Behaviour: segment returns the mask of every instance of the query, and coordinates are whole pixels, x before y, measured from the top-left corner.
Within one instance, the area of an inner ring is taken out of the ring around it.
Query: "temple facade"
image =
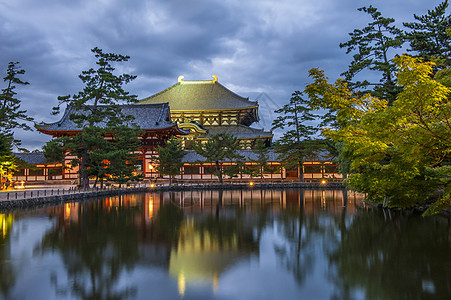
[[[149,178],[154,172],[151,162],[151,157],[156,154],[155,148],[163,144],[172,136],[184,136],[190,131],[181,129],[172,121],[169,107],[167,103],[160,103],[156,104],[134,105],[125,105],[119,106],[123,115],[130,115],[135,118],[126,125],[138,128],[143,132],[139,138],[141,141],[141,148],[139,154],[140,160],[140,164],[136,166],[137,172],[142,172],[145,178]],[[57,122],[39,125],[37,128],[40,132],[50,135],[53,137],[72,136],[84,130],[70,119],[70,115],[76,113],[75,108],[69,105],[66,109],[61,119]],[[62,169],[61,179],[78,179],[78,167],[70,167]],[[65,159],[64,165],[67,167],[74,157],[69,155]],[[100,123],[95,126],[104,127],[105,123]],[[113,139],[109,136],[105,136],[106,140]],[[103,108],[99,105],[99,109]],[[26,176],[26,173],[21,176]]]
[[[191,149],[193,143],[197,141],[207,141],[211,135],[222,133],[227,133],[236,137],[241,145],[242,149],[252,149],[257,139],[263,140],[269,147],[272,140],[273,134],[270,132],[250,127],[253,123],[258,122],[258,103],[242,97],[231,91],[218,82],[217,76],[213,75],[213,80],[201,81],[185,81],[183,76],[180,76],[177,83],[166,89],[156,94],[141,100],[136,104],[141,105],[160,103],[168,103],[171,109],[171,117],[173,121],[177,123],[180,128],[189,130],[189,134],[181,137],[182,145],[185,149]]]

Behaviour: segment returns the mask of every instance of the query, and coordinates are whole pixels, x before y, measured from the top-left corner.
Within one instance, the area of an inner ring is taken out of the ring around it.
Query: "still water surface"
[[[413,214],[373,210],[364,206],[359,196],[351,192],[315,190],[275,190],[255,191],[224,191],[157,193],[129,195],[107,198],[0,215],[0,299],[311,299],[451,299],[451,227],[449,218],[439,216],[425,219]]]

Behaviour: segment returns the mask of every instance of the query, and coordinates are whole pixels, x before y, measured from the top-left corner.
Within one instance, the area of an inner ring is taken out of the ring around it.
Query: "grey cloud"
[[[384,15],[393,17],[400,23],[412,17],[413,13],[423,14],[442,1],[404,0],[383,1],[379,0],[245,0],[198,0],[132,1],[112,0],[108,1],[94,0],[60,1],[54,0],[0,0],[0,72],[4,73],[8,61],[20,61],[26,72],[24,79],[32,84],[17,89],[25,107],[37,121],[54,121],[60,117],[50,116],[51,107],[57,104],[57,96],[76,93],[83,87],[77,76],[80,72],[92,66],[95,60],[89,50],[97,46],[107,51],[131,56],[129,63],[123,67],[125,71],[138,75],[137,79],[128,86],[130,92],[142,99],[175,83],[179,75],[185,75],[187,79],[209,79],[212,74],[218,75],[221,82],[243,96],[255,97],[261,92],[265,92],[282,105],[287,101],[294,90],[301,90],[308,80],[307,71],[313,67],[323,68],[331,79],[336,79],[345,68],[351,59],[337,44],[346,40],[349,32],[368,23],[369,18],[356,10],[359,6],[372,5],[379,8]],[[27,136],[23,143],[31,148],[40,147],[47,137],[35,132]]]

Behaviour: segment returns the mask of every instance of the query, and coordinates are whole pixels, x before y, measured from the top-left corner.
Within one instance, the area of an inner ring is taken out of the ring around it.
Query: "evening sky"
[[[314,0],[127,0],[0,0],[0,73],[3,78],[9,61],[18,61],[27,72],[23,78],[31,84],[17,89],[23,107],[38,122],[55,122],[62,116],[51,116],[52,107],[57,104],[57,96],[77,93],[83,86],[77,75],[94,65],[95,60],[90,49],[97,46],[105,51],[131,56],[130,61],[120,67],[120,71],[138,75],[137,79],[127,86],[127,90],[143,99],[176,83],[178,76],[184,75],[186,80],[210,80],[212,75],[217,75],[221,83],[238,94],[251,100],[259,100],[262,120],[256,127],[270,129],[275,108],[286,103],[293,91],[303,89],[308,80],[307,71],[315,67],[325,70],[327,76],[334,80],[345,70],[351,59],[338,44],[348,40],[348,33],[371,22],[370,15],[357,11],[359,7],[372,5],[378,8],[385,17],[393,17],[400,28],[404,29],[402,22],[413,21],[413,14],[422,15],[442,2],[435,0]],[[39,148],[51,137],[35,132],[17,132],[17,137],[23,140],[23,145],[31,150]],[[0,89],[6,85],[1,81]],[[406,51],[407,44],[400,52]]]

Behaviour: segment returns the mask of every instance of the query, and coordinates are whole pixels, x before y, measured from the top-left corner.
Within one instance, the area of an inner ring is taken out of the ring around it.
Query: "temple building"
[[[143,99],[133,105],[126,105],[120,106],[124,115],[132,115],[136,119],[128,126],[138,126],[145,133],[140,136],[142,146],[139,154],[141,163],[136,166],[137,172],[142,172],[146,180],[162,178],[156,171],[151,158],[155,154],[155,148],[160,145],[164,145],[167,139],[172,136],[176,136],[181,139],[184,149],[189,150],[183,160],[184,164],[179,175],[175,179],[180,182],[198,182],[217,181],[214,164],[205,162],[205,158],[190,150],[195,142],[207,141],[213,134],[226,133],[236,137],[241,145],[240,153],[245,159],[246,165],[252,165],[252,160],[257,158],[255,153],[252,149],[258,139],[263,140],[267,146],[271,145],[273,136],[272,132],[250,127],[253,123],[258,122],[258,103],[242,97],[231,91],[218,82],[217,77],[213,75],[213,80],[201,81],[185,81],[181,75],[177,83],[166,89],[152,96]],[[78,168],[63,168],[63,164],[47,162],[42,154],[20,154],[20,159],[35,167],[23,168],[14,175],[13,181],[30,181],[69,180],[73,183],[78,177]],[[342,177],[337,171],[337,165],[326,158],[318,157],[304,163],[304,181],[319,181],[325,179],[333,181],[340,181]],[[74,135],[83,131],[68,117],[75,112],[74,107],[68,106],[61,119],[57,122],[36,126],[40,132],[56,137]],[[297,168],[287,169],[282,166],[277,153],[270,151],[268,163],[271,167],[271,173],[265,174],[262,180],[274,181],[285,180],[297,180],[298,176]],[[253,180],[249,174],[238,174],[230,181],[245,180]],[[220,166],[227,167],[237,163],[233,161],[222,161]],[[65,159],[64,165],[69,167],[72,156]]]
[[[196,140],[205,141],[213,134],[223,133],[227,133],[236,137],[239,141],[243,149],[252,149],[257,139],[262,139],[270,147],[273,134],[270,132],[250,127],[253,123],[258,122],[258,103],[242,97],[231,91],[218,82],[217,76],[213,75],[213,80],[201,81],[185,81],[183,76],[180,76],[177,83],[166,89],[154,95],[139,101],[138,105],[162,103],[168,103],[171,109],[171,116],[173,121],[177,123],[180,128],[190,130],[189,134],[182,137],[182,146],[186,149],[191,149],[192,145]]]
[[[180,136],[186,135],[189,131],[181,129],[171,120],[170,109],[167,103],[157,103],[159,104],[131,105],[123,105],[119,106],[123,114],[133,116],[134,120],[127,125],[133,128],[138,127],[143,133],[139,138],[141,141],[140,157],[142,162],[137,167],[137,171],[143,172],[144,178],[149,177],[152,172],[151,156],[155,154],[155,148],[165,144],[166,140],[175,135]],[[70,115],[76,112],[74,106],[68,106],[65,111],[61,119],[57,122],[39,125],[37,128],[40,132],[50,135],[53,137],[70,136],[75,135],[84,130],[70,119]],[[78,179],[78,167],[63,170],[62,178],[67,179]],[[74,157],[68,155],[65,159],[65,165],[68,166]],[[100,123],[95,126],[103,127],[106,123]],[[106,135],[105,139],[112,139],[112,137]]]

